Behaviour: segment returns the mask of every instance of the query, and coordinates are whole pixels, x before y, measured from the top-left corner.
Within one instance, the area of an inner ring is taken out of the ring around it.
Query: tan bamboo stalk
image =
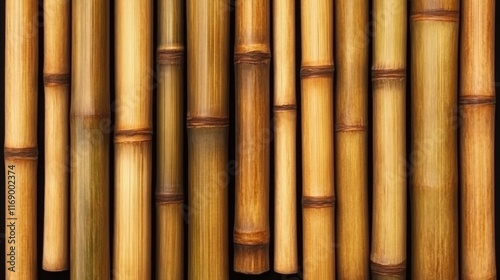
[[[333,1],[327,0],[307,0],[301,2],[301,38],[302,50],[301,73],[302,148],[303,184],[302,199],[303,217],[303,267],[304,279],[308,280],[317,279],[335,279],[335,266],[334,233],[335,227],[334,204],[335,200],[334,181],[334,99],[333,92],[334,80],[333,15]]]
[[[249,274],[259,274],[269,270],[269,243],[270,239],[269,216],[269,192],[270,120],[269,104],[270,36],[270,1],[263,0],[240,1],[236,7],[236,31],[235,48],[236,106],[236,160],[238,164],[238,171],[236,175],[236,189],[234,239],[234,271]]]
[[[495,0],[480,1],[462,0],[461,42],[460,61],[461,65],[460,80],[460,95],[459,99],[461,122],[460,132],[461,192],[461,217],[462,221],[461,242],[461,279],[496,279],[494,197],[494,141],[495,99],[494,72]]]
[[[37,139],[37,114],[38,26],[35,20],[38,12],[38,2],[33,0],[7,0],[6,4],[5,55],[5,137],[4,148],[5,170],[5,195],[6,203],[5,220],[6,224],[5,233],[5,275],[6,279],[36,279],[37,269],[37,245],[36,240],[37,232],[36,228],[37,190],[37,160],[38,156]]]
[[[109,132],[107,128],[110,118],[109,81],[109,1],[101,0],[72,0],[72,91],[70,112],[71,150],[71,187],[70,194],[71,198],[70,263],[71,279],[108,279],[110,275],[109,208]]]
[[[275,189],[274,260],[274,270],[279,273],[288,274],[298,272],[297,244],[296,211],[296,120],[295,71],[295,0],[276,0],[273,4],[273,22],[274,30],[273,34],[274,72],[274,122],[275,150]]]
[[[411,82],[412,121],[411,160],[411,232],[412,248],[411,265],[412,279],[458,279],[458,260],[457,167],[457,138],[456,129],[457,99],[457,88],[459,5],[459,0],[434,1],[430,0],[411,1],[411,16],[410,21],[412,46],[411,47]]]
[[[335,148],[336,152],[335,159],[337,163],[335,167],[336,179],[337,209],[337,256],[338,274],[339,279],[369,279],[369,243],[367,181],[367,128],[368,120],[367,116],[368,52],[368,37],[367,33],[369,1],[365,0],[339,0],[335,8],[336,48],[335,47],[337,65],[336,100]]]
[[[69,119],[71,50],[70,49],[70,40],[71,24],[70,20],[71,8],[71,2],[67,0],[45,0],[43,4],[44,12],[44,73],[45,95],[45,187],[43,247],[43,269],[50,271],[60,271],[69,269],[69,170],[68,166],[69,158]]]
[[[158,84],[157,121],[158,157],[156,199],[157,221],[157,279],[180,280],[184,279],[183,270],[183,243],[184,239],[183,224],[183,150],[184,120],[185,116],[183,111],[184,81],[184,34],[183,30],[184,20],[184,4],[182,0],[159,0],[158,5],[158,14],[159,44],[157,52],[158,75],[157,73]]]
[[[228,235],[227,231],[228,223],[227,219],[228,211],[227,191],[228,177],[226,168],[228,161],[229,85],[228,81],[229,69],[229,8],[224,1],[204,0],[188,0],[187,4],[188,88],[188,105],[187,118],[188,140],[188,172],[189,176],[188,189],[189,212],[188,243],[188,279],[193,280],[203,279],[224,280],[228,279]]]
[[[116,62],[115,66],[116,80],[116,122],[114,135],[115,153],[115,162],[114,247],[113,278],[120,279],[151,279],[151,207],[152,139],[152,69],[153,6],[151,0],[115,1],[115,18]]]
[[[374,279],[405,279],[406,273],[406,218],[407,200],[406,157],[406,53],[407,7],[406,0],[374,0],[374,33],[372,78],[373,86],[373,172],[374,179],[373,192],[373,206],[371,260],[371,271]]]

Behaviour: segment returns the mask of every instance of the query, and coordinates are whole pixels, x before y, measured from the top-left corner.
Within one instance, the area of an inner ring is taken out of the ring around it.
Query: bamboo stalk
[[[412,254],[412,279],[458,279],[457,168],[457,138],[456,134],[457,88],[459,5],[459,0],[434,1],[428,0],[412,1],[410,25],[413,45],[411,49],[412,63],[412,118],[412,160],[411,188]]]
[[[343,279],[369,279],[369,240],[367,182],[367,121],[368,41],[366,30],[368,23],[368,0],[342,0],[337,2],[335,9],[336,21],[336,58],[337,63],[336,102],[335,148],[336,152],[335,159],[337,163],[335,171],[336,175],[337,209],[337,252],[338,278]]]
[[[256,0],[254,1],[240,1],[236,8],[235,70],[236,82],[236,130],[236,159],[239,169],[236,175],[236,189],[234,239],[234,271],[250,274],[259,274],[269,270],[269,242],[270,238],[269,219],[269,135],[270,130],[269,93],[270,47],[270,3],[266,0]]]
[[[407,6],[405,0],[374,0],[374,45],[373,49],[374,59],[372,71],[373,91],[373,142],[374,189],[372,231],[371,264],[371,271],[374,279],[406,279],[406,211],[407,188],[406,169],[406,80],[406,54]]]
[[[67,147],[69,147],[69,119],[71,50],[70,45],[70,38],[71,27],[70,22],[71,2],[66,0],[47,0],[43,2],[44,8],[44,73],[45,95],[45,196],[44,208],[43,269],[50,271],[60,271],[69,269],[69,170],[67,165],[69,161],[69,155]]]
[[[151,279],[151,206],[152,138],[152,64],[152,22],[152,0],[136,0],[134,1],[115,1],[116,37],[116,122],[114,135],[115,151],[115,200],[113,277],[117,279]]]
[[[109,132],[104,128],[110,121],[109,78],[109,2],[102,0],[73,0],[72,5],[72,18],[73,22],[72,37],[72,90],[70,116],[71,148],[71,209],[70,253],[71,279],[106,279],[110,277],[109,208]]]
[[[188,110],[187,114],[189,178],[188,198],[189,204],[188,250],[188,279],[194,280],[201,279],[228,280],[228,254],[227,217],[228,213],[227,188],[228,180],[226,167],[228,160],[228,131],[229,115],[228,100],[229,86],[228,82],[229,24],[229,7],[221,6],[221,2],[210,0],[187,0],[187,9],[188,83]]]
[[[296,212],[296,115],[295,78],[295,0],[275,0],[273,6],[273,21],[274,31],[273,35],[274,71],[274,105],[275,133],[275,217],[274,232],[275,236],[274,249],[274,270],[279,273],[288,274],[297,272],[298,268],[297,245]]]
[[[333,1],[325,0],[309,0],[301,2],[301,28],[302,38],[301,84],[302,138],[303,182],[302,200],[303,216],[303,259],[304,279],[335,279],[335,265],[334,234],[335,227],[334,204],[335,200],[334,181],[334,133],[333,129],[334,117],[334,101],[333,90],[334,80],[333,73],[334,69],[333,26]]]
[[[183,111],[184,75],[184,37],[183,33],[184,17],[184,5],[182,0],[160,0],[158,4],[159,45],[157,51],[158,76],[158,164],[156,198],[157,220],[157,279],[178,280],[184,279],[183,268],[183,242],[184,238],[183,227],[183,153],[184,115]]]
[[[5,218],[6,225],[5,232],[5,275],[6,279],[36,279],[37,267],[36,218],[37,198],[37,159],[38,155],[37,140],[37,98],[38,42],[38,27],[35,20],[38,10],[37,1],[29,0],[8,0],[6,3],[5,58],[5,141],[4,153],[5,163],[5,177],[6,181],[5,190],[6,205]]]
[[[461,190],[461,215],[462,223],[461,246],[461,274],[463,279],[496,279],[494,192],[494,170],[495,100],[494,71],[495,1],[477,1],[463,0],[461,8],[462,12],[460,60],[461,65],[460,82],[460,95],[459,99],[461,122],[460,134]]]

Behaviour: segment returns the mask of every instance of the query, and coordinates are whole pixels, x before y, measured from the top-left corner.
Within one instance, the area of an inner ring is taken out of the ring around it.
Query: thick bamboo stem
[[[187,0],[187,8],[188,84],[188,108],[187,117],[188,139],[189,184],[188,199],[189,203],[188,260],[188,279],[195,280],[202,279],[225,280],[229,278],[228,271],[227,196],[228,175],[226,169],[228,161],[228,135],[229,113],[228,102],[229,86],[228,82],[229,68],[228,62],[229,44],[229,7],[221,6],[221,2],[209,0]]]
[[[373,93],[373,149],[374,183],[371,260],[371,271],[374,279],[406,279],[406,218],[407,200],[406,157],[406,52],[407,9],[406,0],[374,0],[374,40],[373,55],[374,59],[372,71]]]
[[[461,48],[460,59],[461,64],[460,83],[460,95],[459,99],[461,122],[460,133],[461,215],[462,223],[461,248],[461,279],[496,279],[494,196],[494,142],[495,98],[494,75],[494,52],[495,0],[481,1],[462,0]]]
[[[411,181],[412,261],[411,265],[412,279],[458,279],[457,168],[457,137],[456,133],[458,45],[459,0],[436,1],[426,0],[412,1],[410,25],[411,29],[412,83],[412,102]]]
[[[156,196],[157,222],[157,279],[180,280],[184,279],[183,270],[183,243],[184,239],[183,224],[183,156],[184,120],[185,116],[183,111],[184,77],[184,37],[183,33],[184,17],[184,2],[180,0],[160,0],[158,4],[159,45],[157,51],[158,77],[158,100],[157,104],[158,118],[157,132],[158,138],[158,164]]]
[[[70,253],[71,279],[106,279],[110,277],[109,211],[109,132],[106,127],[110,120],[109,79],[109,2],[104,0],[72,0],[72,15],[72,75],[71,118],[70,128],[71,134],[71,216]]]

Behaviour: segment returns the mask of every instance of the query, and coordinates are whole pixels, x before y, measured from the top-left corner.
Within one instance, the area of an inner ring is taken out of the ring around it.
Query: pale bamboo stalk
[[[184,239],[183,222],[183,148],[184,120],[185,116],[183,111],[184,81],[184,37],[183,33],[184,17],[184,2],[180,0],[159,0],[158,5],[158,15],[159,43],[157,51],[158,77],[158,100],[157,104],[158,118],[157,132],[158,146],[158,157],[156,199],[157,219],[157,279],[176,280],[184,280],[183,267],[183,243]]]
[[[5,195],[6,203],[5,220],[6,224],[5,231],[5,279],[37,279],[37,273],[37,222],[36,218],[37,198],[37,160],[38,156],[37,137],[37,90],[38,81],[37,77],[38,63],[38,26],[35,20],[38,10],[38,2],[33,0],[7,0],[6,4],[5,55],[5,140],[4,144],[5,174]]]
[[[67,0],[45,0],[43,4],[44,12],[44,74],[45,96],[45,186],[43,248],[43,269],[49,271],[62,271],[69,269],[69,152],[69,119],[71,50],[70,45],[71,24],[70,20],[71,10],[71,2]]]
[[[412,279],[458,279],[458,258],[457,157],[457,136],[456,131],[458,46],[459,0],[436,1],[430,0],[411,1],[411,16],[410,21],[412,46],[411,51],[412,64],[411,69],[412,132],[411,149],[411,232],[412,248],[411,265]]]
[[[336,178],[337,210],[337,252],[338,278],[343,279],[369,279],[369,243],[367,181],[367,130],[368,120],[367,116],[368,56],[368,36],[367,32],[368,20],[368,8],[369,4],[367,0],[339,0],[335,8],[336,20],[335,24],[336,32],[336,54],[335,58],[337,63],[336,102],[335,148],[336,152],[335,159],[337,163],[335,167]]]
[[[228,76],[229,72],[229,8],[223,2],[210,0],[188,0],[187,4],[188,88],[188,110],[187,114],[189,178],[188,198],[189,204],[188,251],[188,279],[194,280],[219,279],[224,280],[229,279],[228,271],[228,223],[227,219],[228,211],[227,191],[228,179],[227,168],[228,158],[229,90]]]
[[[334,279],[336,273],[334,244],[335,240],[335,224],[334,205],[335,201],[334,180],[334,102],[333,88],[334,84],[334,57],[333,38],[334,32],[333,1],[325,0],[306,0],[301,2],[301,40],[302,50],[301,73],[302,150],[303,186],[302,196],[303,226],[303,267],[304,279],[308,280],[319,279]]]
[[[460,82],[460,95],[459,99],[461,120],[460,135],[460,147],[461,217],[462,221],[461,230],[461,279],[496,279],[495,235],[494,178],[495,95],[494,78],[494,72],[495,0],[480,1],[462,0],[461,12],[462,10],[460,61],[461,65]]]
[[[109,132],[105,126],[109,125],[110,117],[109,82],[109,1],[101,0],[72,0],[72,90],[70,116],[71,148],[71,187],[70,194],[71,198],[70,263],[71,279],[110,279],[109,207]]]
[[[406,0],[374,0],[374,34],[373,55],[374,59],[372,71],[373,91],[373,164],[374,168],[372,237],[371,254],[371,271],[373,279],[406,279],[406,218],[407,200],[406,157],[406,51],[407,9]]]

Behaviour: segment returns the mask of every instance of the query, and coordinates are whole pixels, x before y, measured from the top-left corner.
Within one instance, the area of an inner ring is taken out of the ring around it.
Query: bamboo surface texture
[[[37,139],[37,98],[38,42],[38,24],[33,21],[38,11],[38,2],[33,0],[7,0],[6,4],[5,55],[5,144],[4,150],[5,166],[5,206],[5,234],[5,278],[9,280],[18,279],[37,279],[37,265],[37,223],[36,219],[37,199],[37,160],[38,156]]]
[[[224,280],[229,278],[228,245],[228,203],[227,199],[228,176],[226,168],[228,161],[229,88],[229,9],[221,5],[220,1],[204,0],[188,0],[187,4],[188,88],[188,110],[187,114],[189,178],[188,187],[189,214],[188,249],[188,279],[193,280],[203,279]]]
[[[367,116],[368,94],[367,90],[368,82],[368,36],[366,29],[368,25],[368,10],[369,2],[365,0],[339,0],[335,8],[336,46],[335,50],[336,68],[336,101],[335,146],[336,156],[335,177],[337,200],[337,227],[337,276],[341,279],[369,279],[369,246],[367,168],[367,128],[368,120]]]
[[[71,279],[108,279],[110,275],[109,201],[109,137],[110,132],[106,127],[110,121],[109,78],[109,41],[110,37],[109,26],[109,2],[104,0],[73,0],[72,5],[72,90],[70,114],[71,152],[71,185],[70,190],[71,202],[70,263]]]
[[[457,143],[456,124],[457,102],[458,37],[459,17],[459,0],[438,1],[419,0],[411,2],[411,12],[410,25],[412,46],[411,51],[412,64],[411,69],[412,134],[411,145],[411,231],[412,248],[411,265],[412,279],[458,279],[458,257],[457,170]]]
[[[373,88],[373,173],[374,180],[373,191],[373,207],[371,257],[371,271],[373,279],[406,279],[406,221],[407,217],[406,140],[406,62],[407,4],[406,0],[374,0],[374,33],[372,78]]]
[[[236,177],[235,223],[233,240],[234,244],[234,271],[249,274],[259,274],[269,270],[269,243],[270,239],[269,212],[269,198],[270,130],[270,84],[270,0],[256,0],[254,1],[240,1],[236,7],[235,71],[236,83],[236,160],[239,168]]]
[[[301,34],[302,50],[301,73],[301,106],[303,186],[302,196],[303,228],[303,269],[305,280],[322,279],[335,279],[336,268],[335,261],[334,233],[335,227],[334,205],[335,201],[334,182],[334,97],[333,93],[334,79],[334,57],[333,38],[334,32],[333,1],[325,0],[307,0],[301,2]]]
[[[114,136],[115,154],[115,179],[114,230],[113,279],[151,279],[151,200],[152,188],[151,184],[152,162],[152,74],[153,50],[152,46],[153,28],[153,6],[151,0],[115,1],[115,34],[116,46],[115,50],[116,60],[116,105],[115,110],[116,119]]]
[[[460,55],[461,70],[460,77],[460,94],[459,101],[461,122],[460,133],[460,142],[461,222],[461,279],[496,279],[494,196],[494,141],[495,99],[494,76],[494,52],[495,0],[481,1],[462,0],[461,12],[462,16],[461,28]]]
[[[183,32],[184,20],[184,1],[178,0],[160,0],[158,4],[158,31],[159,45],[157,50],[158,80],[157,124],[158,156],[156,198],[157,222],[157,279],[184,280],[183,267],[183,243],[184,239],[183,222],[183,192],[184,180],[183,165],[184,113],[183,109],[184,91],[184,36]]]

